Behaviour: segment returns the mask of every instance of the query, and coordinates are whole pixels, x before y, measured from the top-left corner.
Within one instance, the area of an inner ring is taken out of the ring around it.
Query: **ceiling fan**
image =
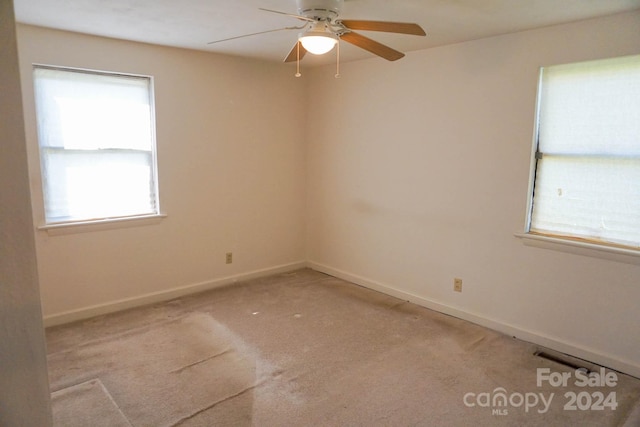
[[[405,54],[353,31],[355,30],[374,31],[424,36],[426,35],[425,31],[418,25],[414,23],[375,21],[364,20],[338,19],[344,0],[296,0],[298,14],[293,14],[267,9],[259,8],[264,11],[285,15],[305,22],[300,26],[294,26],[248,34],[211,42],[210,44],[266,33],[285,30],[303,30],[299,35],[298,40],[285,58],[284,62],[300,61],[307,52],[318,55],[329,52],[342,40],[372,53],[389,61],[395,61],[405,56]]]

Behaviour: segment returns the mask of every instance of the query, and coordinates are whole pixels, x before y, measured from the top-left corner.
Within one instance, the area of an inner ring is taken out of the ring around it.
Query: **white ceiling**
[[[207,42],[245,34],[299,25],[302,21],[286,16],[258,10],[264,8],[297,14],[295,0],[31,0],[14,0],[17,22],[115,38],[263,59],[271,61],[282,61],[296,41],[298,30],[288,30],[259,35],[213,44]],[[361,31],[364,35],[406,53],[412,51],[496,35],[617,13],[640,8],[640,0],[345,0],[340,18],[410,22],[419,23],[427,33],[427,37]],[[375,56],[346,43],[341,43],[341,63]],[[315,65],[335,62],[335,55],[331,53],[320,57],[306,56],[302,64]]]

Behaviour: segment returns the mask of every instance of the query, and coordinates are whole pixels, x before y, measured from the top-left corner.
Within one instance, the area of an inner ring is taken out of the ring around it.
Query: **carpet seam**
[[[202,413],[215,407],[216,406],[234,398],[241,396],[247,392],[252,390],[263,384],[266,380],[262,380],[262,381],[245,388],[237,393],[226,397],[215,402],[195,412],[180,419],[175,423],[170,426],[175,427],[180,425],[189,420]]]

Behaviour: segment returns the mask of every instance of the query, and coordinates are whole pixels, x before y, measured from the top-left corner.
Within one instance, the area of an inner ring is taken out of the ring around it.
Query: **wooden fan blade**
[[[414,23],[391,22],[381,21],[353,20],[341,20],[340,23],[349,29],[357,30],[374,31],[387,32],[422,36],[426,35],[425,31],[418,25]]]
[[[293,62],[297,60],[298,58],[298,47],[299,49],[299,58],[301,61],[307,51],[306,50],[299,41],[293,46],[293,47],[285,59],[284,62]]]
[[[405,56],[404,53],[400,52],[380,43],[354,32],[348,32],[341,35],[340,38],[345,41],[390,61],[395,61]]]

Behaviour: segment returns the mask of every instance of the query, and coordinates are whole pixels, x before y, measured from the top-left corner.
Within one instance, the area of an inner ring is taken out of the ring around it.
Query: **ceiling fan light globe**
[[[326,34],[318,34],[304,35],[299,38],[299,40],[304,48],[311,54],[320,55],[327,53],[332,50],[337,43],[337,37],[324,33]]]

